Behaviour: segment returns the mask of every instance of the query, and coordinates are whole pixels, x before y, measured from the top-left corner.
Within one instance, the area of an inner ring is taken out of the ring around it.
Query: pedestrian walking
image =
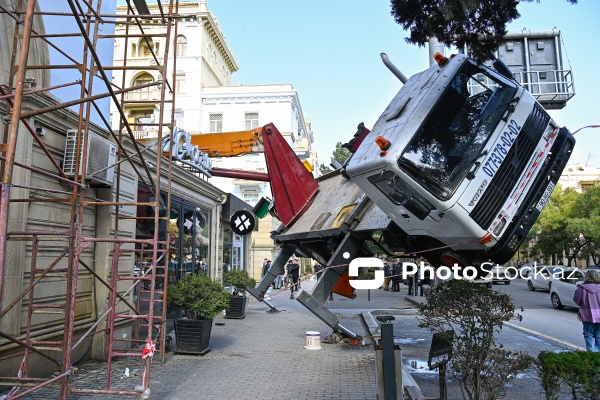
[[[578,286],[575,291],[573,299],[575,303],[579,305],[580,309],[578,313],[578,317],[583,325],[583,335],[585,342],[587,351],[600,352],[600,273],[595,270],[589,270],[586,274],[584,283]]]

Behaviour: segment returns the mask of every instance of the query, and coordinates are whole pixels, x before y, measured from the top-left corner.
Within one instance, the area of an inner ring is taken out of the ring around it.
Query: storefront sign
[[[191,135],[187,132],[177,127],[174,127],[172,134],[169,138],[167,138],[163,147],[163,152],[171,152],[173,159],[188,165],[196,169],[208,177],[213,177],[208,171],[212,168],[211,161],[207,154],[203,153],[197,146],[191,144]]]

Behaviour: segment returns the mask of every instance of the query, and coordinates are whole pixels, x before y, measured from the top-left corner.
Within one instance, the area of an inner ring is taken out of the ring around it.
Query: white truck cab
[[[436,65],[410,78],[388,106],[356,151],[345,164],[345,174],[363,190],[395,223],[405,235],[404,239],[407,249],[425,257],[434,265],[470,264],[489,260],[502,264],[512,257],[529,231],[549,197],[568,160],[575,143],[573,136],[567,129],[559,127],[533,97],[519,84],[463,55],[455,55],[440,66]]]

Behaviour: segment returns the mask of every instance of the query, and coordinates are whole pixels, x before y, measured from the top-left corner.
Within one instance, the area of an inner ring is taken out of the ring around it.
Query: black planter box
[[[230,308],[226,312],[225,318],[232,319],[241,319],[245,318],[245,312],[246,300],[247,300],[246,296],[230,296],[229,300],[230,302]]]
[[[188,319],[179,319],[174,321],[175,325],[176,348],[175,352],[179,353],[203,355],[210,351],[209,344],[210,337],[213,321],[213,319],[192,320]]]

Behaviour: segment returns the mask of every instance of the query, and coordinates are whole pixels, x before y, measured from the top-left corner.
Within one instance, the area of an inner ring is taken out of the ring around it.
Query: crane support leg
[[[276,308],[264,299],[265,294],[278,275],[284,275],[286,263],[293,254],[293,249],[289,246],[283,246],[278,254],[275,258],[271,266],[256,288],[247,288],[248,292],[258,300],[268,305],[271,309],[271,311],[277,311]]]
[[[348,232],[330,259],[323,274],[314,289],[311,295],[304,291],[297,297],[298,301],[309,310],[335,331],[339,331],[352,338],[356,338],[357,335],[341,325],[337,316],[333,313],[323,306],[323,304],[329,296],[338,280],[348,268],[348,262],[356,256],[365,239],[360,239]]]

